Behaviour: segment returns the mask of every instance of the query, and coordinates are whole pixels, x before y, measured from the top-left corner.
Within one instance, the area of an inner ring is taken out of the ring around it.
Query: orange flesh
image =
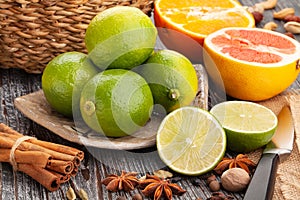
[[[286,54],[291,54],[295,53],[296,49],[294,44],[288,40],[282,37],[275,35],[263,32],[258,32],[256,31],[253,35],[253,31],[243,30],[229,30],[224,32],[228,35],[220,35],[212,39],[212,43],[217,46],[222,48],[221,52],[229,55],[237,59],[250,62],[266,63],[276,63],[282,60],[282,56],[269,52],[270,47],[274,51]]]
[[[179,1],[161,0],[160,3],[160,7],[163,11],[163,9],[176,8],[186,8],[191,7],[192,4],[194,8],[195,7],[200,7],[204,8],[206,7],[210,8],[214,7],[225,8],[231,8],[236,6],[230,2],[217,0],[211,0],[203,1],[191,0]]]
[[[229,1],[212,0],[200,1],[194,0],[176,1],[164,0],[160,0],[159,5],[159,9],[160,15],[166,17],[168,21],[170,21],[176,24],[176,26],[181,27],[186,30],[203,35],[207,35],[221,28],[234,26],[241,27],[247,27],[249,24],[249,20],[245,17],[244,13],[239,12],[236,10],[229,10],[237,7],[236,5]]]
[[[255,34],[253,34],[253,31],[241,30],[229,30],[225,32],[232,37],[232,38],[237,37],[245,39],[255,45],[264,45],[281,49],[290,49],[292,50],[291,54],[295,52],[295,48],[296,48],[294,44],[288,40],[282,37],[263,32],[255,32]]]
[[[252,49],[246,48],[248,49],[244,49],[232,47],[227,47],[229,48],[223,48],[222,52],[225,53],[229,53],[229,55],[240,60],[249,61],[247,62],[251,62],[266,63],[264,64],[271,63],[276,63],[281,61],[282,59],[282,57],[275,54],[270,53],[266,52],[260,52]]]

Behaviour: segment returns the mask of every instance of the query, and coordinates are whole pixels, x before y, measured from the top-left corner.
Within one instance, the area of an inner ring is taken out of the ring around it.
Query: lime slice
[[[173,170],[179,173],[189,175],[199,175],[207,172],[213,169],[222,158],[224,155],[226,147],[226,135],[224,130],[220,124],[213,115],[206,111],[196,107],[182,107],[173,111],[166,116],[159,127],[157,135],[157,148],[159,156],[165,164]]]
[[[274,133],[277,126],[277,117],[271,110],[264,106],[255,103],[244,101],[228,101],[215,105],[210,111],[221,123],[226,132],[227,138],[227,144],[229,149],[233,151],[240,152],[248,152],[256,149],[263,146],[268,143],[271,139]]]

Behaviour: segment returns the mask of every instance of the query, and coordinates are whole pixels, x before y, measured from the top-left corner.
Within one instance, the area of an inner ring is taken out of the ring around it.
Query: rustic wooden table
[[[49,192],[38,183],[26,175],[20,172],[14,172],[10,164],[4,163],[0,163],[0,200],[25,199],[33,199],[38,200],[43,199],[66,199],[66,192],[70,186],[76,190],[83,188],[87,192],[90,200],[115,199],[119,196],[123,196],[130,200],[133,194],[140,192],[138,189],[130,193],[116,192],[118,193],[109,193],[101,184],[100,180],[110,173],[115,173],[122,170],[129,171],[138,171],[140,176],[148,172],[152,172],[159,169],[169,170],[161,161],[154,147],[132,151],[111,150],[95,148],[87,148],[63,139],[25,117],[16,109],[13,102],[15,98],[41,89],[41,75],[28,74],[21,70],[17,69],[0,69],[0,122],[4,123],[23,134],[33,136],[39,139],[71,146],[78,148],[85,151],[85,158],[80,167],[80,170],[77,176],[73,178],[67,183],[63,184],[59,190],[54,192]],[[178,184],[188,191],[181,197],[174,197],[174,199],[195,199],[200,198],[205,199],[211,196],[211,192],[207,187],[205,183],[205,176],[199,177],[192,177],[184,176],[174,173],[174,176],[180,178]],[[287,7],[292,7],[296,9],[296,14],[300,15],[299,0],[293,0],[287,1],[283,0],[279,0],[275,11]],[[269,10],[264,13],[264,20],[258,25],[260,26],[272,20],[272,13],[274,10]],[[259,0],[241,0],[242,5],[252,5]],[[224,193],[233,195],[237,199],[242,199],[243,193]],[[300,88],[300,75],[292,87],[296,88]],[[282,22],[276,21],[281,26],[276,30],[283,33]],[[200,183],[201,186],[194,186],[195,181]],[[300,41],[300,36],[297,36],[297,40]]]

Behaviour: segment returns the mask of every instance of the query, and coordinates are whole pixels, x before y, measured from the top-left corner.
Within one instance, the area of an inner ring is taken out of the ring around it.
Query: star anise
[[[137,173],[135,172],[128,172],[122,171],[121,175],[119,176],[115,174],[111,174],[101,181],[101,183],[105,185],[107,190],[113,192],[115,192],[119,190],[130,191],[134,189],[139,183],[139,181],[137,177],[136,178]]]
[[[164,197],[169,200],[171,200],[173,195],[182,195],[187,191],[183,189],[178,185],[169,181],[171,180],[165,179],[160,179],[158,176],[146,174],[146,179],[141,181],[140,182],[139,187],[144,190],[141,190],[143,194],[148,197],[152,197],[154,200],[158,200]]]
[[[238,167],[243,169],[249,173],[250,173],[250,169],[254,168],[256,165],[254,162],[249,159],[246,155],[242,154],[238,154],[235,158],[226,158],[228,157],[223,158],[221,162],[218,164],[214,170],[216,173],[221,174],[222,174],[222,172],[229,168],[233,168]]]

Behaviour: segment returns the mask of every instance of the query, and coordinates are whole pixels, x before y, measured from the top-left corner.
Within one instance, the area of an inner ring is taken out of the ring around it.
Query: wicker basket
[[[76,51],[87,53],[84,42],[85,31],[91,19],[100,12],[110,7],[120,5],[129,6],[133,6],[138,8],[148,15],[150,15],[153,7],[153,0],[0,0],[0,68],[20,68],[29,73],[41,73],[48,62],[54,57],[63,52]]]

